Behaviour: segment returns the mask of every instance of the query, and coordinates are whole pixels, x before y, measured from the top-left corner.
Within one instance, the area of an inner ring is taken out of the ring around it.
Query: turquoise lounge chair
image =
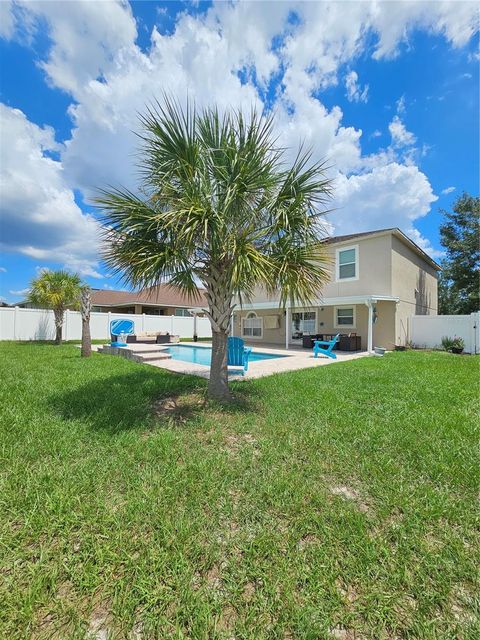
[[[111,342],[111,346],[119,347],[123,347],[127,346],[127,342],[121,342],[117,339],[120,334],[133,335],[134,333],[134,324],[133,320],[121,319],[111,321],[110,326]]]
[[[335,345],[339,339],[339,333],[330,341],[314,340],[314,357],[317,358],[319,354],[324,355],[330,358],[335,359],[337,358],[336,354],[333,351]]]
[[[227,365],[234,367],[243,367],[242,376],[248,369],[248,365],[249,357],[252,351],[250,347],[245,347],[244,340],[238,337],[228,337],[228,358]]]

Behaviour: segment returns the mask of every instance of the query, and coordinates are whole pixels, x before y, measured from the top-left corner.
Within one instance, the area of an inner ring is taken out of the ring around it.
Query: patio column
[[[289,303],[286,304],[285,313],[285,349],[287,349],[288,351],[289,345]]]
[[[368,331],[367,336],[368,334],[367,345],[367,350],[369,353],[373,352],[373,305],[371,299],[366,303],[368,308]]]

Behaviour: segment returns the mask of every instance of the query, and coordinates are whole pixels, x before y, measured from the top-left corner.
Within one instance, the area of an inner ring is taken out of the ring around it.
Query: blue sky
[[[137,184],[134,164],[136,119],[146,102],[167,91],[183,100],[188,93],[200,105],[216,102],[222,110],[232,107],[271,109],[276,113],[277,131],[282,143],[293,150],[302,142],[312,147],[315,157],[328,159],[335,182],[334,212],[328,218],[336,234],[398,225],[436,258],[441,258],[439,239],[440,208],[448,208],[461,192],[479,193],[479,63],[477,3],[383,2],[374,7],[370,2],[333,3],[275,2],[240,3],[72,2],[0,3],[2,179],[0,243],[0,298],[11,303],[24,297],[29,282],[42,267],[77,270],[95,288],[118,288],[100,259],[99,230],[91,200],[96,188],[111,184],[135,188]]]

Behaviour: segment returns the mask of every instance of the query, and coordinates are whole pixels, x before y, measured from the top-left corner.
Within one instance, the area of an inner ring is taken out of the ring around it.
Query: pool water
[[[173,359],[203,365],[210,366],[211,362],[211,353],[212,351],[210,347],[202,347],[183,345],[178,345],[167,348],[166,352],[170,354]],[[270,354],[252,351],[249,358],[249,362],[273,359],[287,357],[282,355]]]

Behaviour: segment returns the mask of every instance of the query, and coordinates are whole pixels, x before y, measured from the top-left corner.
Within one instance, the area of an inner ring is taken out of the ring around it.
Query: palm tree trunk
[[[62,332],[63,318],[64,314],[63,310],[54,310],[54,315],[56,331],[55,344],[59,346],[62,342]]]
[[[219,400],[231,400],[231,395],[228,386],[227,351],[227,347],[228,331],[212,331],[212,354],[209,383],[208,388],[208,395],[213,398]]]
[[[87,357],[91,356],[91,340],[90,325],[89,320],[82,319],[82,332],[81,355],[83,357]]]
[[[87,357],[91,356],[91,342],[90,323],[91,301],[90,287],[84,286],[81,293],[81,306],[82,328],[81,357]]]
[[[211,266],[211,273],[206,280],[206,295],[209,305],[208,311],[205,310],[210,320],[212,331],[212,355],[208,391],[208,395],[216,400],[225,401],[231,400],[231,395],[228,386],[227,353],[227,343],[232,311],[232,294],[228,284],[228,270]]]

